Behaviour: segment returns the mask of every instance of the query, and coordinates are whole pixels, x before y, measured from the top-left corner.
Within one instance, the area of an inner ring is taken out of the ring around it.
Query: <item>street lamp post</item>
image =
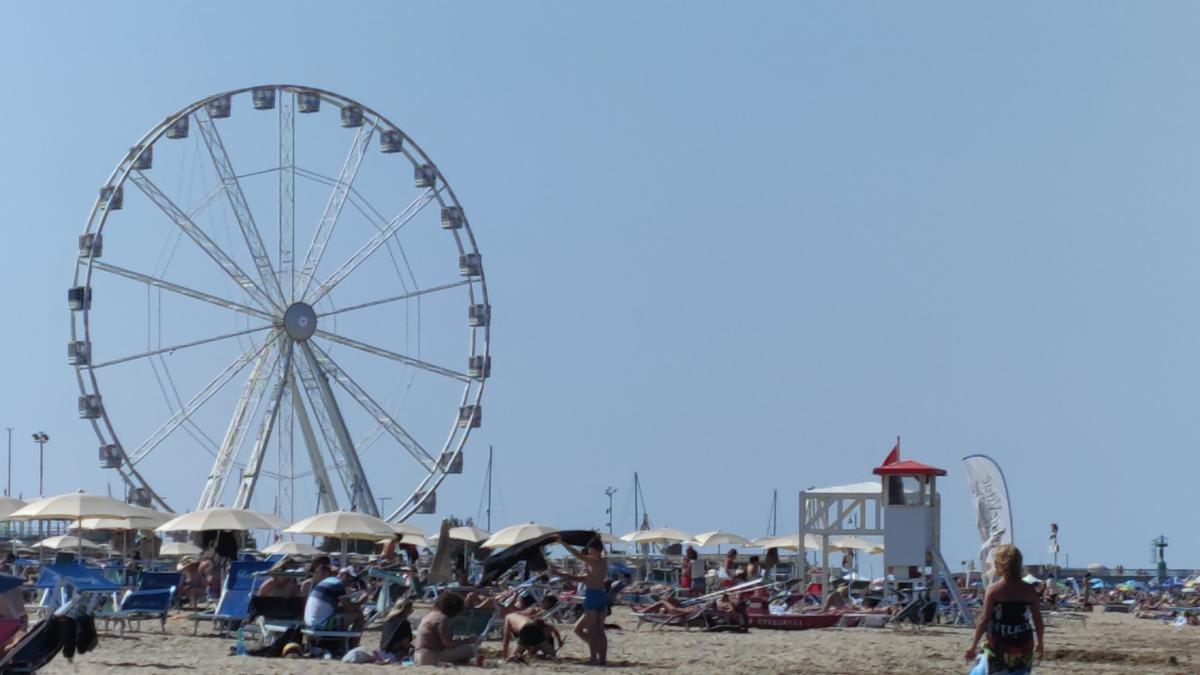
[[[11,488],[12,449],[12,427],[7,427],[7,447],[8,451],[7,460],[7,476],[5,496],[12,497]]]
[[[44,496],[44,444],[49,441],[49,436],[45,432],[39,431],[32,435],[33,439],[39,446],[39,489],[38,493],[40,497]]]
[[[608,506],[606,513],[608,517],[607,526],[609,530],[610,540],[610,554],[613,550],[613,496],[617,491],[617,489],[610,486],[606,488],[605,493],[608,498]]]

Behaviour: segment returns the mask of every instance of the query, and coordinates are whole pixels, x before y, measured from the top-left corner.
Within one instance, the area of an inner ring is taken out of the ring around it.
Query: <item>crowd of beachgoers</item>
[[[606,664],[613,607],[624,606],[637,625],[739,634],[753,629],[962,625],[978,625],[975,644],[984,638],[993,657],[1007,649],[1013,663],[1027,663],[1043,649],[1042,627],[1044,620],[1085,621],[1091,612],[1113,612],[1180,626],[1200,626],[1200,577],[1167,580],[1156,586],[1133,580],[1113,584],[1094,576],[1037,578],[1024,573],[1018,552],[999,552],[997,582],[985,589],[977,576],[956,575],[957,594],[948,588],[896,587],[858,576],[850,567],[832,570],[827,588],[819,569],[796,578],[797,566],[781,560],[777,548],[746,556],[734,549],[713,557],[686,545],[677,556],[615,556],[593,531],[548,531],[494,550],[480,549],[478,542],[442,538],[417,545],[409,533],[381,540],[375,553],[339,553],[340,540],[328,539],[328,552],[289,542],[292,554],[265,555],[236,548],[234,532],[195,537],[210,544],[196,554],[164,558],[159,540],[147,532],[125,550],[77,561],[60,551],[55,562],[7,555],[0,571],[16,581],[6,589],[1,626],[16,627],[4,637],[7,656],[54,647],[28,637],[48,621],[70,617],[100,624],[99,635],[144,631],[148,638],[171,622],[191,622],[194,634],[201,630],[229,639],[224,651],[249,658],[338,659],[348,663],[474,665],[495,662],[567,661],[597,665]],[[1016,609],[997,624],[999,614],[995,607]],[[556,563],[547,558],[548,551],[566,552]],[[500,648],[484,647],[493,638]]]

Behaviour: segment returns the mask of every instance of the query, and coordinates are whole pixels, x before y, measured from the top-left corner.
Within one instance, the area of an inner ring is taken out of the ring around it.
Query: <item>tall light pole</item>
[[[608,506],[606,513],[608,517],[607,526],[609,530],[610,540],[610,554],[613,550],[613,496],[617,491],[617,489],[609,486],[604,491],[608,499]]]
[[[32,435],[33,439],[39,446],[39,489],[38,493],[40,497],[44,496],[44,444],[49,441],[49,436],[45,432],[39,431]]]
[[[8,444],[7,469],[7,478],[5,495],[11,497],[11,479],[12,457],[12,427],[6,427]]]

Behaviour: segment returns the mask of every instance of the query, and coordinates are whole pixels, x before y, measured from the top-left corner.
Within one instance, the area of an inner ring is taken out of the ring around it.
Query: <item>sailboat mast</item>
[[[487,530],[491,533],[492,525],[491,515],[492,513],[492,490],[493,468],[493,447],[489,445],[489,456],[486,473],[487,483],[487,507],[486,511],[487,525]]]
[[[640,529],[639,502],[640,487],[639,482],[638,473],[634,472],[634,494],[635,520],[634,531]]]

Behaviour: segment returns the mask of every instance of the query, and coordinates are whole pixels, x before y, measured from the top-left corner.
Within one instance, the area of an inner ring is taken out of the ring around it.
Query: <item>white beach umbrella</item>
[[[426,537],[419,535],[407,534],[401,536],[400,543],[411,545],[423,548],[429,548],[430,545]],[[382,545],[386,545],[393,540],[390,538],[377,540],[377,544]]]
[[[752,545],[758,547],[766,549],[775,548],[798,551],[800,548],[800,540],[798,532],[797,534],[761,538],[752,542]],[[820,551],[820,545],[816,537],[810,534],[806,534],[804,540],[804,549]]]
[[[720,530],[708,532],[695,535],[689,543],[693,543],[699,547],[704,547],[718,545],[751,546],[751,540],[736,534],[720,531]]]
[[[854,535],[848,535],[846,536],[838,536],[829,538],[829,547],[835,549],[847,549],[863,551],[874,554],[882,553],[884,548],[882,543],[870,541]]]
[[[474,543],[481,543],[492,537],[491,533],[476,527],[469,526],[450,528],[448,535],[450,539]]]
[[[135,507],[110,497],[76,492],[41,499],[31,502],[11,513],[7,519],[12,520],[73,520],[89,517],[124,518],[139,515]]]
[[[395,530],[390,524],[377,517],[365,513],[346,511],[338,511],[318,514],[295,523],[283,530],[287,533],[329,537],[375,539],[382,537],[394,536]]]
[[[73,535],[60,535],[46,538],[34,544],[35,547],[56,550],[67,550],[84,548],[95,549],[101,548],[98,545]]]
[[[347,511],[337,511],[316,515],[293,524],[283,531],[287,533],[341,538],[342,547],[342,563],[346,563],[347,549],[347,540],[351,538],[376,540],[380,537],[395,537],[395,530],[391,525],[380,518],[363,513]]]
[[[223,530],[241,531],[253,529],[279,529],[286,525],[286,522],[273,515],[235,508],[218,507],[192,512],[176,517],[156,528],[156,532]]]
[[[479,546],[483,548],[488,549],[509,547],[525,541],[558,531],[557,529],[548,526],[537,524],[531,522],[512,526],[501,529],[490,537]]]
[[[14,512],[28,504],[25,501],[7,496],[0,496],[0,520],[6,520]]]
[[[126,518],[102,518],[92,517],[80,519],[70,523],[68,529],[96,530],[116,530],[120,531],[152,529],[166,521],[164,520],[139,517]]]
[[[264,548],[261,552],[268,555],[275,555],[279,554],[299,556],[315,556],[323,554],[321,550],[310,544],[300,542],[288,541],[280,541]]]
[[[164,557],[187,556],[199,556],[203,551],[197,546],[188,542],[166,542],[160,547],[159,556]]]
[[[427,537],[427,533],[422,529],[415,525],[404,522],[391,524],[393,531],[402,535],[415,535],[423,537]]]
[[[638,530],[627,534],[620,537],[621,540],[632,543],[643,543],[656,544],[689,541],[693,536],[680,530],[668,527],[663,527],[644,530]]]

